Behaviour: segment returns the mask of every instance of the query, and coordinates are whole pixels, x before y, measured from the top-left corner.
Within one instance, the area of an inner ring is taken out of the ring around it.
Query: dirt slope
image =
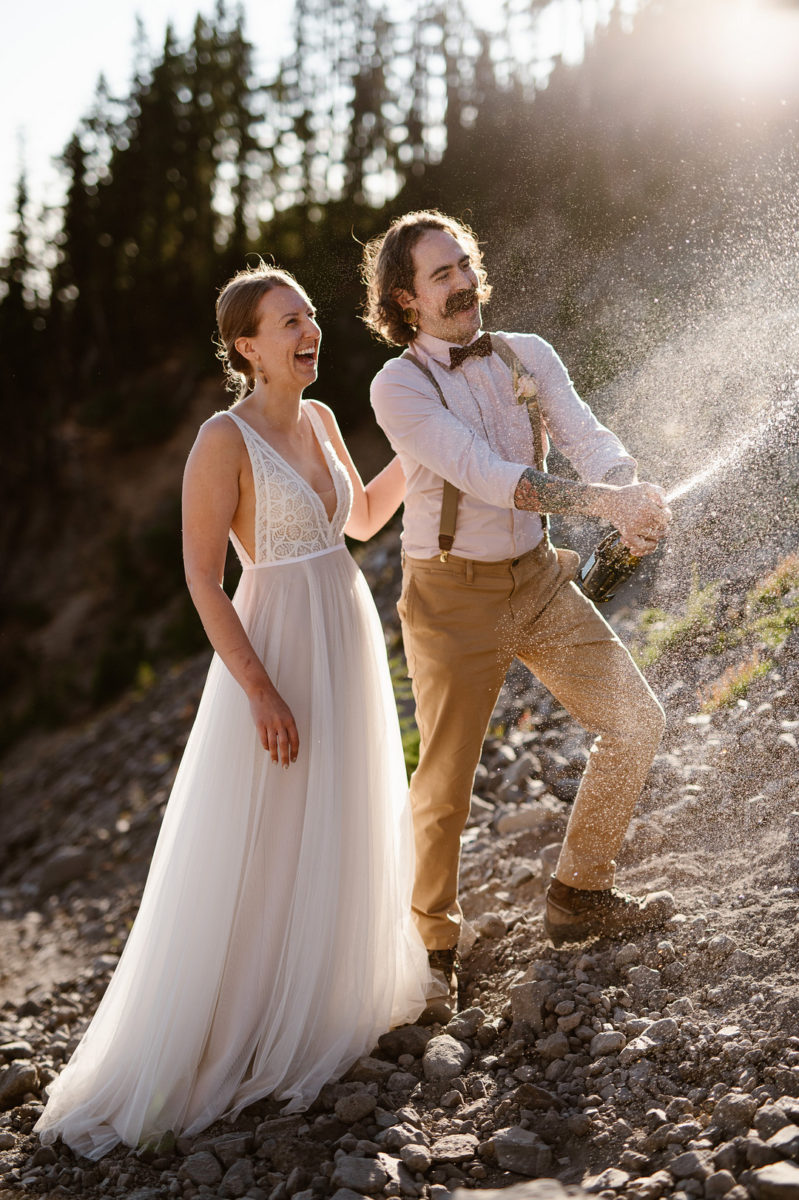
[[[462,892],[471,932],[462,971],[461,1015],[446,1028],[406,1029],[387,1036],[340,1084],[327,1086],[309,1114],[286,1119],[270,1101],[254,1105],[232,1128],[222,1122],[194,1140],[131,1151],[119,1148],[95,1166],[59,1147],[42,1149],[31,1133],[44,1088],[70,1053],[101,995],[136,909],[163,808],[201,689],[208,658],[204,654],[137,695],[133,693],[87,726],[21,746],[3,764],[4,815],[0,851],[0,940],[3,1004],[0,1014],[0,1195],[180,1197],[247,1196],[250,1200],[395,1195],[441,1200],[453,1187],[505,1187],[543,1176],[611,1198],[799,1196],[799,993],[795,971],[799,878],[797,777],[799,721],[799,631],[795,628],[796,582],[790,563],[767,582],[750,580],[691,596],[686,614],[636,616],[620,608],[613,621],[623,638],[655,646],[650,676],[668,711],[669,727],[625,846],[619,881],[633,890],[672,889],[679,913],[666,928],[634,939],[552,949],[542,932],[542,897],[586,752],[586,737],[524,671],[510,673],[476,779],[473,812],[464,842]],[[396,578],[394,535],[388,535],[364,561],[389,631]],[[700,711],[706,698],[731,701],[712,711]],[[756,658],[760,668],[747,686],[745,667]]]

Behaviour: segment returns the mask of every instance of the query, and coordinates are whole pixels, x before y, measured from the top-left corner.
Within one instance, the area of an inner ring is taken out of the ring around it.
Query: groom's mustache
[[[451,316],[472,306],[477,298],[477,288],[473,287],[452,294],[445,303],[444,316]]]

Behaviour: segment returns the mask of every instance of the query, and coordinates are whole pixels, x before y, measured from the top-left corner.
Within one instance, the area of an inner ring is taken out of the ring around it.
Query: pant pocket
[[[555,548],[558,561],[559,573],[563,582],[567,582],[575,579],[580,569],[580,555],[575,551],[564,548]]]

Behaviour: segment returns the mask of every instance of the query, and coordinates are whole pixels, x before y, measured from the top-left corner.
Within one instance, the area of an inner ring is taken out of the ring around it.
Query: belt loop
[[[473,560],[467,560],[466,565],[466,582],[470,584],[473,582],[474,574],[474,565]]]

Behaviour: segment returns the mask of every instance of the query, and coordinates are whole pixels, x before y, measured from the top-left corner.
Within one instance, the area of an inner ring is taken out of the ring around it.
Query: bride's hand
[[[268,692],[260,692],[250,697],[250,708],[260,741],[276,765],[279,761],[285,770],[290,763],[296,761],[299,748],[299,736],[292,712],[276,690],[272,689]]]

